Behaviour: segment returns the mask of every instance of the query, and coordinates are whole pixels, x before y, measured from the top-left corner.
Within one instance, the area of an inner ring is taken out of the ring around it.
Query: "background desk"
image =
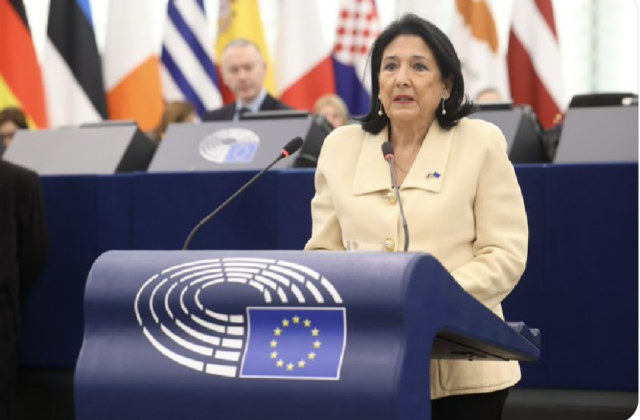
[[[522,364],[523,376],[521,387],[637,391],[638,375],[638,164],[607,164],[603,165],[531,165],[515,166],[527,207],[530,230],[530,248],[528,268],[520,283],[504,303],[507,320],[524,320],[530,326],[540,328],[544,335],[542,359],[534,364]],[[254,172],[229,172],[225,173],[194,173],[43,177],[47,216],[51,245],[49,262],[31,297],[24,319],[24,343],[21,358],[23,366],[73,369],[82,339],[82,300],[85,281],[92,264],[102,252],[113,249],[180,249],[191,228],[249,179]],[[192,249],[301,249],[309,236],[311,228],[309,201],[313,195],[313,170],[285,170],[268,173],[199,232],[192,244]]]

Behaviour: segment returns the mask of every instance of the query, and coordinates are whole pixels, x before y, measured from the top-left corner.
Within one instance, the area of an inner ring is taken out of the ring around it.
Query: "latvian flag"
[[[551,0],[519,0],[514,2],[508,52],[507,56],[511,93],[514,103],[531,105],[543,127],[548,128],[554,125],[560,112],[564,110],[561,57],[554,19],[553,9]]]
[[[103,82],[101,61],[96,44],[89,0],[51,0],[50,4],[46,43],[44,52],[43,69],[50,123],[52,127],[65,126],[73,126],[102,120],[107,118],[105,94]]]
[[[22,0],[0,0],[0,49],[2,56],[0,60],[0,110],[10,106],[21,108],[27,116],[31,126],[38,128],[47,127],[48,123],[42,78]]]

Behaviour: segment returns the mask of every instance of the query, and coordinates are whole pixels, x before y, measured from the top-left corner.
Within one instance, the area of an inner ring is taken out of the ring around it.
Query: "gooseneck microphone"
[[[186,250],[188,249],[193,238],[198,231],[215,216],[235,199],[239,195],[243,192],[258,179],[277,163],[281,160],[290,156],[300,149],[304,142],[301,137],[296,137],[288,142],[284,147],[280,155],[270,164],[259,172],[224,202],[220,205],[212,212],[199,222],[192,230],[188,236],[183,246],[182,250]]]
[[[399,190],[396,173],[394,165],[394,150],[392,142],[387,141],[382,144],[382,152],[385,160],[388,162],[390,170],[393,186],[400,212],[404,233],[404,252],[408,252],[409,240],[409,233],[406,219],[404,213],[403,207],[400,195]]]

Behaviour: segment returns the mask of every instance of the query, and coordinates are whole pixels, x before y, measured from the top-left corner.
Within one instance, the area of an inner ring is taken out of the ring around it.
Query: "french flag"
[[[277,69],[277,84],[281,101],[294,108],[302,110],[312,110],[315,102],[318,98],[326,94],[335,93],[335,84],[331,54],[331,44],[324,37],[321,22],[319,18],[319,0],[283,0],[280,9],[280,22],[288,22],[281,26],[278,34],[277,61],[279,65]]]
[[[336,37],[332,56],[335,74],[336,92],[346,103],[352,116],[361,116],[367,114],[370,109],[371,96],[369,83],[365,81],[365,71],[368,55],[372,44],[380,32],[380,27],[378,15],[374,0],[341,0]]]

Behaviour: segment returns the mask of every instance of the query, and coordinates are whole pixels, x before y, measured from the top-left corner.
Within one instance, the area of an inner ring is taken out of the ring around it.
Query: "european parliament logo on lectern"
[[[217,163],[248,163],[252,162],[260,145],[260,138],[256,133],[250,130],[242,128],[235,127],[215,131],[204,138],[199,145],[199,151],[201,156],[206,160]]]
[[[346,309],[339,293],[329,280],[311,268],[287,261],[258,258],[223,258],[198,260],[169,267],[152,276],[142,284],[135,297],[134,310],[141,332],[150,341],[149,351],[157,351],[179,365],[209,375],[241,379],[246,378],[339,380],[347,339]],[[242,309],[234,310],[213,307],[210,297],[221,293],[234,297]],[[261,304],[255,305],[257,295]]]

